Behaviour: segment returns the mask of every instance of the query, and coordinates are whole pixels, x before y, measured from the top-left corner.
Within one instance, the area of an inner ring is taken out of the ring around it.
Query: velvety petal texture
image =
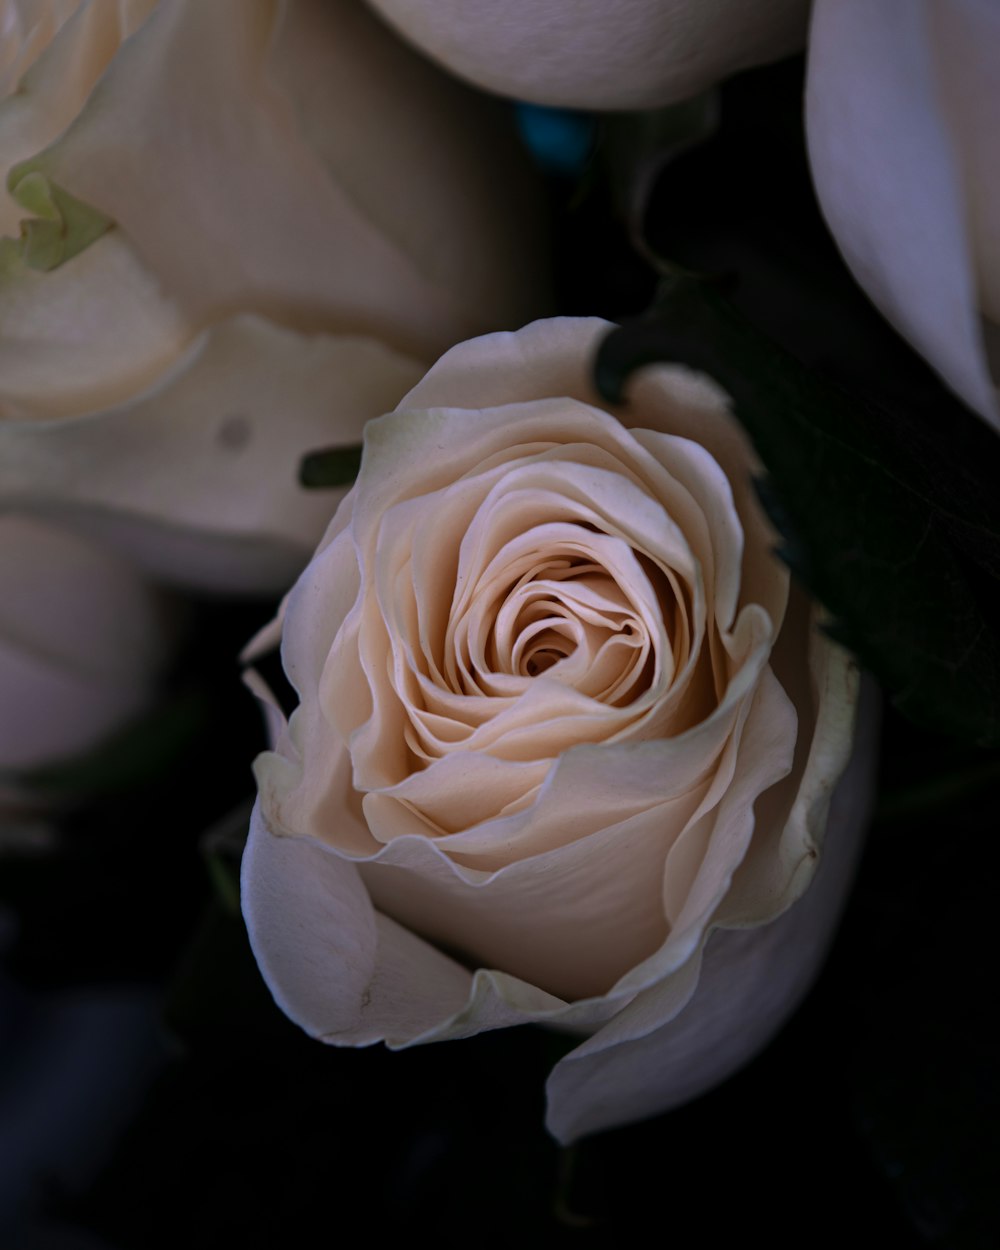
[[[39,395],[26,389],[20,407],[26,419],[0,423],[0,499],[7,506],[58,519],[118,549],[159,579],[218,592],[280,591],[304,560],[310,536],[321,533],[337,495],[298,488],[298,463],[304,451],[336,442],[359,443],[365,419],[390,407],[421,368],[374,339],[298,333],[249,314],[215,324],[195,337],[153,383],[126,399],[103,383],[118,402],[79,417],[39,420],[31,410]],[[65,382],[54,370],[49,376],[51,395]],[[93,330],[102,340],[113,324],[96,322]]]
[[[586,378],[605,322],[562,318],[464,343],[445,355],[390,414],[368,424],[361,472],[280,614],[283,663],[300,701],[287,723],[256,674],[252,686],[268,702],[275,747],[256,762],[259,793],[243,868],[243,908],[257,960],[281,1007],[315,1036],[339,1045],[407,1045],[533,1021],[591,1036],[552,1073],[549,1126],[562,1140],[666,1108],[722,1078],[767,1039],[809,982],[830,936],[862,830],[872,752],[867,738],[827,833],[828,805],[850,755],[859,680],[852,662],[817,629],[813,612],[770,551],[774,540],[751,489],[754,458],[720,391],[708,380],[668,366],[646,371],[623,410],[602,407]],[[829,885],[794,911],[802,938],[786,948],[771,926],[806,890],[820,861]],[[734,977],[773,992],[730,994]],[[690,1064],[703,1028],[713,1050]]]
[[[122,561],[70,531],[15,514],[0,515],[0,787],[7,796],[18,775],[81,754],[143,710],[152,695],[170,632],[170,618],[161,599]]]
[[[500,5],[486,0],[368,0],[381,15],[427,55],[456,74],[488,90],[547,105],[600,110],[648,108],[681,100],[696,94],[735,71],[785,56],[803,45],[809,8],[807,0],[620,0],[512,0]]]
[[[521,323],[544,307],[546,282],[534,185],[501,109],[438,73],[391,35],[357,0],[36,0],[1,0],[0,161],[8,188],[0,212],[0,506],[62,516],[114,543],[156,576],[221,591],[273,591],[292,582],[321,535],[335,496],[308,495],[297,479],[301,457],[316,448],[356,443],[365,420],[389,411],[441,350],[469,334]]]
[[[996,158],[996,136],[1000,129],[1000,10],[992,0],[816,0],[810,35],[806,114],[811,167],[822,209],[849,266],[878,307],[972,409],[1000,428],[1000,172]]]

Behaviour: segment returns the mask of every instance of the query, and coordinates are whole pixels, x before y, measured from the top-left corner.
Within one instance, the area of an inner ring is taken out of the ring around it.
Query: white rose
[[[556,1066],[549,1083],[549,1127],[563,1140],[675,1106],[728,1074],[764,1043],[808,986],[832,929],[858,844],[867,786],[855,776],[823,841],[831,794],[849,755],[858,678],[852,663],[814,627],[808,604],[792,593],[750,482],[755,461],[718,388],[683,369],[658,367],[641,376],[629,407],[613,415],[598,404],[587,373],[605,322],[559,319],[465,343],[447,353],[393,413],[369,425],[360,475],[287,602],[282,629],[283,663],[301,702],[257,767],[259,793],[243,867],[243,906],[255,955],[278,1004],[313,1035],[333,1044],[406,1046],[533,1020],[592,1035]],[[822,849],[820,883],[778,921],[811,881]]]
[[[806,114],[811,167],[823,212],[852,272],[882,312],[970,407],[997,426],[1000,422],[997,386],[1000,375],[1000,165],[996,156],[1000,117],[1000,8],[989,0],[918,0],[817,0],[810,34]]]
[[[215,589],[256,590],[286,587],[314,547],[328,518],[329,499],[305,492],[296,481],[300,456],[318,446],[358,442],[365,419],[390,409],[441,351],[459,338],[536,316],[544,269],[538,255],[532,190],[500,111],[426,65],[353,0],[82,0],[77,4],[0,2],[6,99],[0,101],[0,157],[10,194],[0,207],[0,504],[58,516],[120,545],[158,574]]]
[[[155,681],[164,656],[169,624],[162,600],[125,562],[74,534],[31,518],[0,515],[0,808],[16,801],[30,802],[32,796],[16,783],[16,776],[84,754],[145,709],[154,692]]]
[[[587,109],[638,109],[675,102],[696,94],[732,73],[795,52],[805,41],[809,0],[592,0],[508,0],[503,5],[486,0],[369,0],[375,9],[418,47],[448,69],[481,87],[536,103]]]

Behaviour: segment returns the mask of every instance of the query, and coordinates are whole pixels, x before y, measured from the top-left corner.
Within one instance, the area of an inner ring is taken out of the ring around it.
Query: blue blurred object
[[[515,106],[515,114],[520,135],[537,163],[545,172],[571,177],[579,175],[587,163],[594,143],[596,124],[595,116],[591,114],[518,102]]]

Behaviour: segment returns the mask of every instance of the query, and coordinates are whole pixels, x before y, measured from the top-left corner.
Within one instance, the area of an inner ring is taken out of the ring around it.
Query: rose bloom
[[[604,321],[558,319],[464,343],[448,352],[392,413],[369,424],[360,475],[286,603],[280,628],[283,662],[300,702],[286,725],[272,702],[275,747],[256,762],[259,793],[243,867],[243,906],[255,955],[278,1004],[314,1036],[338,1045],[410,1045],[533,1020],[590,1036],[557,1065],[549,1081],[549,1128],[563,1140],[675,1106],[728,1074],[764,1043],[805,990],[827,944],[859,843],[872,753],[867,741],[827,823],[834,788],[849,759],[859,681],[852,661],[821,632],[772,551],[774,537],[753,494],[754,457],[714,383],[676,367],[656,367],[641,374],[628,407],[613,414],[598,402],[587,376]],[[275,624],[252,650],[274,642]]]
[[[810,161],[822,210],[852,272],[882,312],[970,407],[995,425],[1000,425],[1000,163],[996,158],[1000,124],[1000,8],[989,0],[945,0],[893,3],[889,0],[816,0],[810,37],[806,105]]]
[[[357,443],[365,420],[392,407],[445,348],[471,334],[520,324],[544,309],[534,187],[501,109],[435,71],[353,0],[0,0],[0,160],[9,193],[0,204],[0,505],[56,516],[118,545],[158,575],[215,590],[284,590],[304,564],[328,521],[329,501],[298,486],[301,455],[318,446]]]
[[[30,517],[0,515],[0,819],[14,807],[33,805],[38,801],[24,783],[24,775],[90,751],[150,705],[171,633],[170,614],[163,600],[122,560],[77,535]]]
[[[805,43],[809,0],[592,0],[507,0],[502,5],[489,0],[368,0],[386,20],[432,59],[478,86],[535,103],[596,110],[639,109],[676,102],[696,94],[734,72],[793,53]]]

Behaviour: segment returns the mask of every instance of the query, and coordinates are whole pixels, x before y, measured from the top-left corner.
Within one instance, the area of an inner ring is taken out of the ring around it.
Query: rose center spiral
[[[626,593],[605,567],[583,558],[556,557],[524,573],[502,594],[484,650],[486,663],[491,671],[527,681],[545,675],[604,701],[622,702],[635,697],[648,685],[652,655],[650,631]]]

